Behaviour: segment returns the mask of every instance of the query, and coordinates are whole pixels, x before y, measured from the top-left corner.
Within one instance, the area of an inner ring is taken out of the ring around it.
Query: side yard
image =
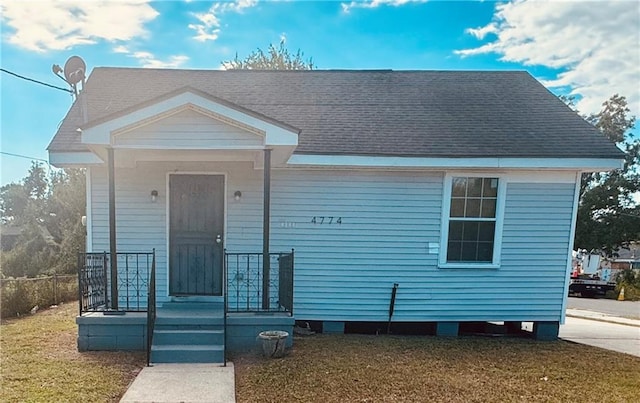
[[[640,358],[567,342],[541,342],[520,338],[463,337],[452,339],[421,336],[317,335],[295,340],[294,348],[285,359],[271,360],[257,358],[256,354],[235,357],[237,401],[242,402],[477,402],[572,402],[577,401],[622,402],[640,401]]]
[[[77,328],[75,324],[75,317],[77,313],[77,303],[68,303],[30,316],[17,319],[4,320],[0,326],[1,376],[0,401],[11,402],[22,401],[45,402],[83,401],[90,402],[117,402],[145,363],[144,353],[114,352],[101,352],[79,353],[76,348],[76,340]]]

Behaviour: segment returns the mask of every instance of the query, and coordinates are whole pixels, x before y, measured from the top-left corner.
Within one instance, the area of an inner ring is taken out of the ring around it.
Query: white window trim
[[[504,209],[506,198],[506,189],[507,179],[507,175],[487,172],[477,173],[460,172],[450,173],[445,174],[443,182],[443,199],[441,215],[441,228],[439,258],[438,268],[491,269],[495,269],[500,268],[501,251],[504,215]],[[447,262],[448,239],[452,184],[453,177],[485,177],[498,178],[498,187],[496,205],[496,211],[493,258],[491,263],[483,263]]]

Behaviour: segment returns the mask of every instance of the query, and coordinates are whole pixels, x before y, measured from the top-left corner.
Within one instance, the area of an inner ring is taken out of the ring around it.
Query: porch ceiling
[[[114,157],[115,167],[130,168],[136,167],[138,163],[153,162],[182,162],[186,161],[193,162],[248,162],[252,163],[255,169],[263,169],[264,165],[264,153],[262,149],[254,150],[242,150],[224,149],[226,150],[196,149],[187,150],[181,149],[121,149],[115,149]],[[272,152],[272,165],[284,165],[289,157],[287,150],[275,149]],[[92,151],[106,162],[107,154],[106,147],[98,146],[91,146]]]

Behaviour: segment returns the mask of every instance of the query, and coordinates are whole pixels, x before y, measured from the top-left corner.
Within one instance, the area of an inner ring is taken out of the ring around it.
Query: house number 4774
[[[326,216],[315,216],[311,219],[311,223],[320,225],[321,224],[329,224],[327,225],[336,224],[342,224],[342,217]]]

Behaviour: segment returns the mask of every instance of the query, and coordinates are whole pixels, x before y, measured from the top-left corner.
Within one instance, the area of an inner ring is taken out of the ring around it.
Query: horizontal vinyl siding
[[[263,143],[263,137],[219,121],[190,110],[186,110],[157,122],[141,127],[114,137],[116,146],[130,146],[154,148],[187,148],[194,149],[205,148],[232,147],[236,146],[245,147],[261,147]]]
[[[271,252],[295,250],[294,312],[298,320],[385,321],[388,317],[389,300],[393,283],[399,284],[394,316],[395,321],[559,320],[568,253],[574,184],[507,183],[500,269],[441,269],[437,267],[440,231],[443,173],[422,172],[298,170],[274,169],[272,173],[271,226]],[[250,163],[147,163],[133,169],[118,169],[116,174],[118,251],[143,251],[156,248],[158,263],[158,296],[167,296],[166,219],[166,172],[206,172],[227,173],[225,246],[229,252],[262,252],[263,172],[252,168]],[[108,215],[106,170],[94,168],[92,172],[93,251],[108,250]],[[342,224],[312,224],[312,217],[322,217],[342,217]],[[152,189],[160,191],[157,203],[149,202]],[[232,194],[238,190],[242,192],[241,200],[235,201]]]
[[[435,244],[439,241],[440,213],[442,198],[442,174],[374,172],[324,171],[276,171],[272,184],[272,220],[271,247],[273,251],[295,248],[295,284],[294,311],[297,318],[313,320],[386,320],[391,289],[395,281],[400,284],[395,320],[425,320],[425,303],[432,298],[431,286],[438,254],[429,254],[429,243]],[[342,224],[319,224],[321,216],[342,218]],[[315,216],[318,224],[310,222]]]
[[[566,275],[570,241],[572,213],[575,184],[508,183],[503,232],[502,261],[502,271],[507,272],[514,278],[514,290],[522,295],[522,309],[535,309],[539,311],[546,307],[546,314],[554,320],[560,320]]]
[[[429,254],[429,244],[439,242],[443,179],[441,175],[415,172],[368,172],[276,171],[273,179],[271,250],[276,251],[296,248],[295,312],[297,318],[311,320],[382,321],[387,319],[392,283],[399,283],[394,316],[395,321],[545,320],[559,320],[568,252],[574,184],[512,183],[507,184],[501,268],[497,269],[438,269],[437,254]],[[313,216],[342,217],[342,225],[311,224]]]
[[[116,199],[116,234],[117,252],[151,252],[155,247],[156,253],[156,281],[158,285],[158,295],[163,295],[167,279],[166,268],[167,257],[166,253],[165,210],[165,179],[164,172],[153,169],[117,169],[115,177]],[[107,174],[107,169],[91,168],[93,189],[92,206],[93,221],[92,223],[93,251],[109,251],[108,187]],[[150,196],[151,190],[158,190],[159,196],[156,203],[152,203]],[[119,267],[119,272],[124,268]]]

